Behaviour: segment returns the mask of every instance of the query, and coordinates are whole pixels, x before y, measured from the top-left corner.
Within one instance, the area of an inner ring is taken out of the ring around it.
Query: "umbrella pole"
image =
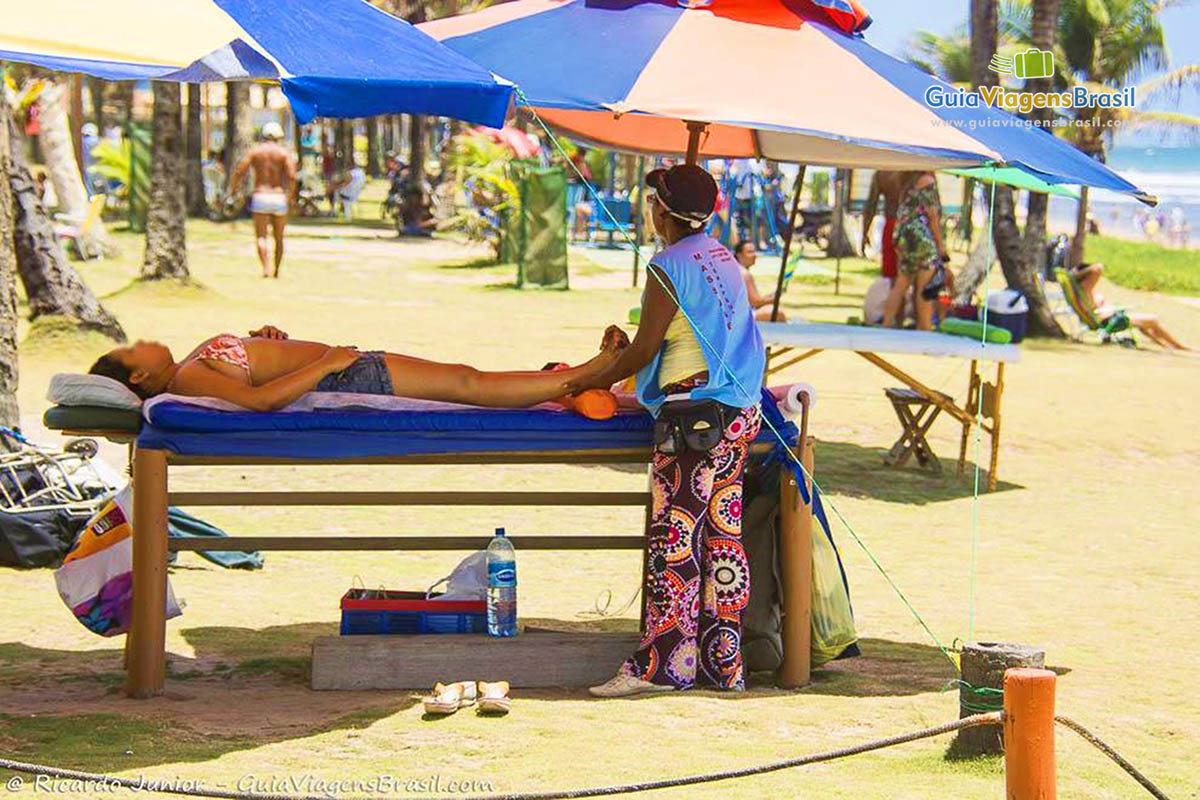
[[[637,164],[638,181],[637,186],[637,198],[634,222],[633,285],[636,289],[639,281],[640,251],[644,214],[643,201],[646,170],[646,156],[639,156]]]
[[[799,204],[807,165],[801,164],[796,179],[789,222],[789,228],[784,243],[781,265],[776,288],[772,310],[771,321],[776,321],[778,313],[792,241],[795,231]]]
[[[686,164],[694,164],[698,163],[699,150],[700,146],[700,138],[707,127],[707,123],[692,121],[686,123],[689,135],[686,156]]]

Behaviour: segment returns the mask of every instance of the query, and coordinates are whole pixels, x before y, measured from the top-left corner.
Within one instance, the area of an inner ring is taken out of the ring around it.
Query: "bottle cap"
[[[505,537],[505,528],[501,527],[497,527],[495,530],[495,537]]]

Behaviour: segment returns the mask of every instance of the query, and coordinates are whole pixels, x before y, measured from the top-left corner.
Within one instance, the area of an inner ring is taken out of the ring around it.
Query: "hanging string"
[[[853,527],[833,502],[827,502],[829,507],[876,569],[953,667],[958,673],[959,663],[950,653]],[[518,86],[516,92],[519,101],[527,110],[553,143],[566,162],[587,189],[598,206],[620,232],[627,243],[634,248],[638,246],[629,233],[621,226],[603,201],[598,191],[572,161],[558,137],[535,111],[524,94]],[[759,395],[750,393],[728,366],[721,354],[708,340],[704,333],[678,301],[657,271],[647,269],[648,273],[653,275],[660,285],[676,303],[679,311],[690,325],[701,344],[716,357],[721,367],[726,370],[743,396],[756,403]],[[798,481],[802,483],[805,477],[813,485],[814,489],[828,497],[788,444],[786,439],[764,414],[762,420],[779,442],[781,450],[786,453]]]
[[[981,513],[980,494],[982,446],[983,406],[983,381],[979,378],[976,404],[972,512],[972,528],[969,565],[968,639],[974,641],[976,601],[976,575],[977,553],[981,528]],[[994,219],[996,188],[995,172],[997,167],[993,164],[988,218],[982,320],[982,326],[980,336],[981,356],[987,345],[988,300],[993,253]]]

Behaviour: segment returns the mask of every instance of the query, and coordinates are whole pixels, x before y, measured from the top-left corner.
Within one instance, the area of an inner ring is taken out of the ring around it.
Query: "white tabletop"
[[[984,343],[974,339],[930,331],[905,330],[826,323],[779,323],[761,322],[759,328],[764,342],[769,346],[781,346],[877,353],[913,354],[1012,363],[1020,361],[1020,350],[1016,345]]]

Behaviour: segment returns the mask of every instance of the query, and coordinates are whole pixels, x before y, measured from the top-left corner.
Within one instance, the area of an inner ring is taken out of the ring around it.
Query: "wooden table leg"
[[[977,402],[975,394],[978,389],[977,385],[978,375],[978,360],[972,360],[966,400],[964,407],[970,417],[972,410]],[[958,474],[961,478],[965,472],[965,463],[970,432],[972,427],[971,423],[963,421],[962,426],[962,432],[958,465]]]
[[[168,491],[166,451],[139,449],[134,453],[133,470],[132,617],[129,638],[126,687],[129,695],[138,698],[152,697],[162,693],[165,682],[165,629],[167,574],[167,523]]]
[[[782,591],[782,631],[783,661],[777,676],[779,685],[786,688],[799,688],[810,682],[811,661],[812,522],[812,504],[804,504],[793,472],[785,467],[780,473],[780,525],[779,548]],[[809,475],[813,473],[813,439],[807,436],[802,441],[804,447],[795,449]]]
[[[988,483],[988,491],[995,491],[998,483],[998,475],[997,471],[1001,428],[1001,404],[1004,385],[1004,363],[997,363],[997,380],[992,400],[991,456]]]

